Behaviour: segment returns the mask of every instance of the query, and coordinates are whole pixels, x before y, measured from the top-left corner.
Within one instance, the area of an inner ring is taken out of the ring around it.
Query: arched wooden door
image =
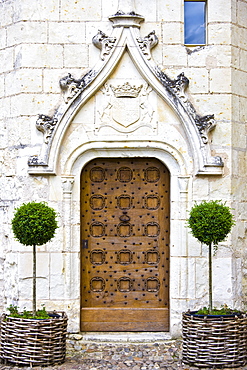
[[[102,158],[91,161],[83,170],[81,176],[81,331],[169,331],[169,205],[170,204],[169,191],[170,178],[168,169],[159,161],[153,158]]]

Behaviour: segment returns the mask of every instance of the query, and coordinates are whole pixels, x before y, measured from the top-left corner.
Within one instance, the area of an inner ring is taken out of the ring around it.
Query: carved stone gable
[[[100,57],[95,66],[81,78],[76,79],[70,74],[60,80],[60,84],[64,97],[64,102],[56,111],[52,118],[45,115],[40,115],[37,122],[37,128],[44,133],[44,141],[40,155],[32,156],[29,161],[30,173],[55,173],[61,144],[67,129],[70,125],[72,119],[87,101],[93,96],[100,91],[103,96],[100,106],[95,110],[94,127],[94,134],[98,139],[102,129],[103,135],[108,135],[107,131],[108,127],[117,133],[126,134],[133,133],[141,127],[149,128],[144,133],[149,141],[149,134],[157,135],[157,122],[154,109],[149,98],[150,91],[155,91],[175,113],[184,129],[186,139],[190,148],[197,174],[221,174],[223,163],[220,157],[214,157],[210,155],[211,150],[208,141],[208,133],[215,127],[216,123],[212,114],[202,116],[197,113],[195,108],[188,98],[186,91],[190,82],[182,72],[174,81],[154,63],[150,50],[158,44],[158,37],[153,30],[146,36],[141,38],[139,30],[144,18],[133,11],[124,12],[120,10],[108,18],[113,24],[113,30],[110,37],[100,30],[93,39],[93,44],[100,49]],[[115,81],[113,75],[120,61],[127,51],[140,76],[138,83],[130,79],[127,72],[123,82]],[[176,138],[174,143],[176,147]]]

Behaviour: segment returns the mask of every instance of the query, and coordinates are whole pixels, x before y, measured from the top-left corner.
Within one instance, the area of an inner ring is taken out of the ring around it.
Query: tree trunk
[[[211,313],[213,307],[212,306],[212,243],[210,243],[209,246],[209,312]]]
[[[33,245],[33,316],[37,315],[36,314],[36,245]]]

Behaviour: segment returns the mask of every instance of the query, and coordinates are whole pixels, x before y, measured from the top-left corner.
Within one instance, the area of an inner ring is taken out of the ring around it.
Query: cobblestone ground
[[[33,367],[32,370],[70,370],[74,369],[81,370],[155,370],[161,369],[170,370],[178,369],[183,370],[196,369],[198,368],[186,366],[186,365],[182,363],[181,344],[181,340],[170,340],[162,343],[146,343],[142,344],[124,343],[81,343],[76,348],[68,346],[68,351],[65,363],[60,365],[45,367]],[[0,364],[0,370],[15,370],[21,368],[19,367]],[[27,370],[31,367],[22,367],[23,370]],[[247,370],[247,366],[238,369],[238,370],[242,369]]]

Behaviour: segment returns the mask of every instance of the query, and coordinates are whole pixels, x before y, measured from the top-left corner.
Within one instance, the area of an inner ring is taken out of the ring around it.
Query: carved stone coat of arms
[[[135,87],[137,86],[131,86],[127,81],[123,86],[119,85],[118,87],[110,86],[114,94],[112,101],[112,118],[118,123],[126,127],[127,127],[134,123],[140,119],[140,103],[139,94],[143,86]]]
[[[153,118],[154,111],[148,99],[148,95],[153,90],[147,84],[143,85],[143,84],[137,86],[133,85],[128,82],[126,82],[121,85],[114,86],[113,84],[106,84],[102,90],[104,97],[104,102],[98,111],[100,119],[100,125],[101,127],[106,125],[114,127],[116,124],[121,126],[123,131],[127,132],[129,127],[131,126],[131,132],[133,129],[132,125],[137,123],[136,129],[142,125],[150,125]],[[118,127],[120,131],[122,130]]]

